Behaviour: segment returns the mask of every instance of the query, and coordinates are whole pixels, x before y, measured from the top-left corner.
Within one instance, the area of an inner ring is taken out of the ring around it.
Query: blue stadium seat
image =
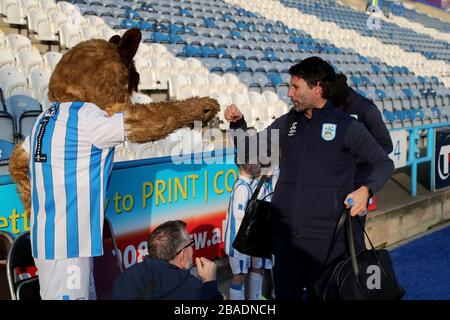
[[[394,76],[386,76],[386,80],[387,79],[389,84],[394,85],[396,82],[396,80]]]
[[[200,50],[197,48],[191,45],[187,45],[189,44],[185,45],[183,49],[183,53],[189,57],[199,57],[201,54]]]
[[[274,33],[275,31],[275,29],[273,25],[271,24],[273,23],[266,23],[265,26],[265,31],[268,33]]]
[[[424,113],[421,109],[413,109],[415,112],[417,118],[423,120],[425,116]]]
[[[14,120],[10,114],[5,111],[0,111],[0,128],[1,126],[0,135],[0,165],[7,164],[9,158],[13,149],[15,140],[15,127]]]
[[[155,10],[152,5],[146,2],[145,2],[141,5],[140,9],[145,12],[156,12],[156,8]]]
[[[160,32],[154,32],[151,37],[151,40],[156,43],[170,43],[170,39],[169,36]]]
[[[206,18],[204,21],[204,26],[208,28],[215,28],[216,26],[214,20],[215,19],[210,18]]]
[[[350,79],[353,83],[355,86],[359,86],[361,82],[359,77],[354,75],[353,74],[350,78]]]
[[[246,60],[240,59],[234,59],[231,61],[232,67],[226,70],[226,72],[231,71],[235,71],[239,73],[240,73],[247,68],[245,61]]]
[[[403,89],[403,92],[406,97],[410,99],[412,99],[414,95],[411,89]]]
[[[168,24],[158,23],[156,26],[156,31],[161,32],[170,32],[169,27],[170,24]]]
[[[184,33],[184,29],[183,27],[176,24],[175,24],[172,23],[167,26],[169,32],[172,33]]]
[[[234,20],[232,15],[228,13],[224,13],[222,16],[222,19],[220,20],[227,22],[233,21]]]
[[[371,67],[373,71],[373,72],[378,73],[382,72],[381,71],[381,69],[378,65],[372,64]]]
[[[193,15],[191,11],[187,9],[181,8],[179,11],[179,15],[185,17],[193,17]]]
[[[432,107],[431,110],[435,118],[439,118],[441,117],[441,113],[440,109],[436,107]]]
[[[172,44],[180,44],[185,43],[181,37],[180,35],[174,33],[170,33],[168,37],[169,39],[169,43]]]
[[[415,121],[417,114],[415,109],[407,109],[409,110],[404,110],[404,112],[406,115],[407,119],[408,119],[413,122]]]
[[[419,80],[420,84],[424,85],[426,83],[426,79],[422,76],[418,76],[417,79]]]
[[[138,22],[134,20],[130,19],[124,19],[123,21],[122,19],[121,25],[123,28],[128,29],[134,28],[138,28],[140,27]]]
[[[401,68],[402,73],[409,74],[410,72],[408,68],[404,66],[402,67]]]
[[[387,110],[383,110],[383,115],[386,120],[391,123],[394,123],[397,119],[396,115],[392,112]]]
[[[139,27],[141,31],[155,31],[156,29],[156,25],[155,23],[151,23],[147,21],[143,20],[142,20],[138,22]]]
[[[127,10],[126,8],[125,14],[128,19],[132,19],[139,18],[141,17],[139,13],[139,12],[136,11],[130,8],[128,8]]]
[[[257,30],[255,23],[251,22],[249,22],[248,24],[247,22],[247,27],[246,29],[250,32],[256,32]]]
[[[26,136],[30,133],[35,121],[35,118],[42,112],[41,107],[38,101],[33,98],[29,96],[21,95],[15,95],[10,97],[6,101],[6,108],[8,113],[10,113],[15,121],[15,125],[16,131],[19,134],[19,138],[22,138]]]
[[[237,39],[241,38],[241,33],[239,31],[231,30],[229,36],[232,39]]]
[[[385,91],[384,91],[380,89],[376,89],[375,92],[376,96],[381,100],[382,100],[386,99],[386,95]]]
[[[202,57],[206,58],[214,56],[216,56],[216,52],[214,48],[211,48],[207,46],[201,46],[200,49],[200,53]]]
[[[215,49],[216,53],[216,54],[218,58],[227,57],[229,56],[225,48],[221,47]]]
[[[266,50],[264,53],[266,59],[270,61],[273,61],[278,59],[277,56],[274,51],[270,50]]]
[[[363,75],[361,75],[360,78],[360,84],[366,86],[370,84],[371,83],[369,78]]]
[[[195,33],[194,29],[190,26],[183,26],[181,30],[181,32],[183,32],[185,34],[195,34]]]
[[[267,74],[267,77],[270,83],[274,85],[276,87],[282,83],[283,81],[280,74],[279,73],[275,73],[271,72],[272,73]]]

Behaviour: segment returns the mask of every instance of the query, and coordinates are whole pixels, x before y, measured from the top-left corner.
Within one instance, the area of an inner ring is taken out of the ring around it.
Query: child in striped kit
[[[250,266],[251,260],[250,256],[241,253],[233,248],[232,244],[238,231],[245,213],[246,206],[252,195],[252,181],[259,171],[259,165],[250,165],[244,164],[238,166],[240,174],[233,187],[227,212],[226,220],[225,243],[225,253],[229,258],[229,262],[233,275],[230,287],[230,300],[245,300],[245,283]]]

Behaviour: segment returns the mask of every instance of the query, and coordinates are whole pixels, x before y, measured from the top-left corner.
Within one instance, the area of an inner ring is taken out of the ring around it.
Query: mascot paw
[[[209,122],[220,110],[220,106],[218,102],[214,99],[206,97],[202,97],[204,98],[198,98],[198,104],[201,112],[203,112],[203,117],[202,121],[204,125],[205,124]]]

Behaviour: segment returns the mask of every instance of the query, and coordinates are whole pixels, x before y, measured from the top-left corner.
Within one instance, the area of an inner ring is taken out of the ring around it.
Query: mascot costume
[[[82,42],[64,54],[51,76],[48,95],[53,104],[37,118],[30,135],[26,137],[23,143],[15,146],[10,162],[10,173],[15,183],[25,208],[31,215],[31,243],[33,255],[39,274],[40,291],[42,299],[95,299],[95,286],[93,280],[92,257],[103,255],[102,238],[105,193],[112,167],[115,146],[127,140],[138,144],[161,139],[177,129],[197,121],[209,122],[220,109],[216,100],[208,98],[193,98],[182,101],[169,101],[158,103],[132,105],[130,96],[136,90],[140,79],[133,62],[141,39],[141,32],[137,29],[130,29],[121,37],[116,35],[108,41],[96,39]]]

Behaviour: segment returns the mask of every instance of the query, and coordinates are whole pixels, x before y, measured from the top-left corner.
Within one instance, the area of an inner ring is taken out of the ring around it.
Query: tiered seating
[[[51,0],[24,0],[17,2],[26,13],[28,33],[36,35],[39,25],[44,21],[59,32],[59,44],[62,49],[72,47],[80,41],[96,37],[108,39],[115,34],[122,34],[127,28],[138,27],[143,31],[143,42],[139,48],[135,61],[141,79],[140,90],[168,89],[172,98],[187,98],[195,95],[215,97],[223,107],[235,103],[242,109],[250,125],[260,130],[288,109],[289,67],[300,60],[312,55],[318,55],[331,63],[337,71],[345,73],[354,89],[374,101],[383,114],[388,127],[405,127],[449,120],[450,91],[438,77],[418,76],[407,67],[389,65],[378,58],[364,56],[351,49],[336,47],[339,39],[345,37],[337,31],[338,41],[331,42],[323,39],[315,39],[303,30],[291,28],[281,21],[268,20],[260,15],[228,3],[237,1],[213,1],[199,0],[175,2],[169,1],[132,1],[110,0],[106,1],[76,0],[75,5],[65,2],[55,3]],[[1,69],[7,70],[11,69],[25,73],[25,82],[18,74],[19,84],[13,92],[23,93],[24,88],[31,89],[31,95],[46,106],[46,87],[50,74],[61,55],[57,53],[47,53],[42,57],[38,56],[30,43],[20,38],[12,42],[5,36],[0,35]],[[384,43],[393,43],[407,51],[418,52],[431,61],[437,59],[449,60],[448,44],[443,42],[388,23],[381,33],[372,36]],[[366,23],[367,16],[332,2],[326,9],[323,2],[306,0],[301,2],[283,1],[284,4],[320,17],[324,21],[332,21],[342,27],[367,34],[367,30],[361,30],[362,22]],[[168,155],[167,142],[158,142],[144,146],[125,146],[117,152],[124,160],[148,156]],[[132,100],[138,103],[148,103],[149,97],[138,93]],[[369,39],[364,45],[375,50],[376,42]],[[221,110],[219,117],[221,129],[226,128]],[[8,86],[5,99],[12,95]],[[178,139],[171,136],[169,145]],[[342,39],[343,45],[353,39]],[[397,52],[393,49],[388,55],[394,56]],[[312,22],[305,20],[305,25]]]
[[[323,21],[330,21],[336,23],[342,28],[354,30],[363,35],[374,37],[386,44],[394,44],[401,47],[404,51],[419,52],[428,59],[433,59],[444,60],[450,63],[450,54],[449,47],[447,42],[434,39],[427,35],[418,33],[406,28],[402,28],[385,20],[382,23],[382,28],[376,32],[367,28],[367,22],[368,16],[362,12],[356,11],[348,7],[339,4],[333,1],[317,1],[309,0],[303,1],[283,0],[282,3],[289,7],[296,8],[302,12],[315,15]]]
[[[404,7],[397,13],[411,21],[419,23],[426,27],[435,29],[442,32],[446,33],[450,33],[450,26],[447,22],[434,18],[422,13]],[[395,10],[393,14],[396,14]]]
[[[322,53],[319,45],[308,47],[309,51],[324,58],[334,65],[336,70],[343,72],[353,79],[350,84],[362,94],[374,100],[382,112],[386,107],[387,115],[394,106],[403,117],[393,117],[385,118],[388,127],[398,127],[425,124],[432,122],[447,121],[447,118],[442,116],[445,112],[438,113],[441,117],[436,118],[436,113],[429,112],[431,108],[438,107],[442,112],[448,104],[449,90],[442,81],[435,77],[427,76],[417,76],[406,67],[390,66],[383,62],[378,58],[371,58],[357,54],[351,49],[338,49],[337,53]],[[286,21],[293,21],[294,15],[286,8],[278,15],[272,14],[280,11],[280,6],[275,2],[265,1],[248,3],[237,0],[230,0],[231,3],[242,4],[247,8],[254,8],[268,17],[279,17]],[[305,25],[310,30],[325,28],[326,33],[319,39],[332,39],[336,44],[341,36],[348,37],[335,28],[329,27],[326,22],[312,24],[311,16],[303,15],[300,23],[295,25]],[[400,108],[410,110],[412,104],[419,108],[428,108],[424,114],[431,117],[422,117],[422,112],[400,112]],[[304,44],[300,48],[307,47],[308,39],[304,37],[298,37],[297,41]],[[350,37],[341,43],[349,43],[356,41]],[[449,68],[447,67],[441,71],[448,74]],[[405,95],[405,89],[411,89],[412,91]],[[382,57],[385,53],[374,55]],[[413,114],[421,116],[413,118]],[[363,40],[373,40],[367,37]],[[388,54],[394,56],[394,51]],[[320,43],[324,40],[315,40]],[[396,53],[400,57],[402,53]],[[409,118],[404,114],[410,114]],[[299,17],[295,16],[297,22]]]

